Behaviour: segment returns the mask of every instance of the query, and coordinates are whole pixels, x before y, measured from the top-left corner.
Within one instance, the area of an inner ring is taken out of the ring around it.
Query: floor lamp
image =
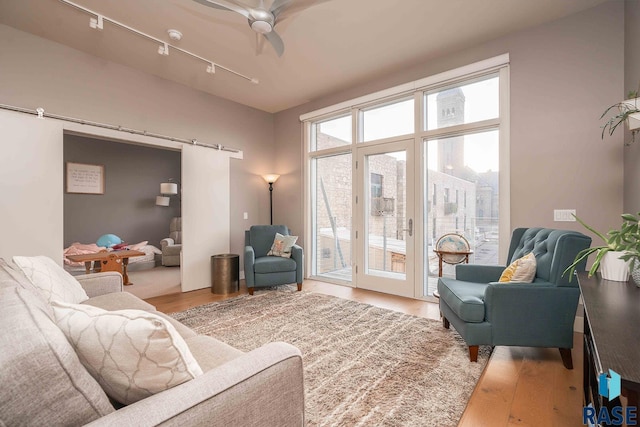
[[[270,222],[272,226],[273,224],[273,205],[272,200],[273,184],[276,182],[280,175],[276,174],[267,174],[262,176],[263,178],[269,185],[270,211]]]

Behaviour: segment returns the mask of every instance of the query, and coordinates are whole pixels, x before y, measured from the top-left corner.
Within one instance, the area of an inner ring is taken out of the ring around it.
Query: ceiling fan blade
[[[283,54],[284,50],[284,44],[282,40],[278,34],[274,31],[270,32],[262,35],[264,35],[264,36],[272,45],[279,57]]]
[[[331,0],[295,0],[297,1],[289,0],[275,0],[270,9],[271,12],[274,16],[277,22],[287,18],[292,15],[301,11],[307,8],[326,2]]]
[[[203,5],[214,8],[236,12],[242,15],[249,20],[250,15],[250,11],[247,6],[233,0],[192,0]]]

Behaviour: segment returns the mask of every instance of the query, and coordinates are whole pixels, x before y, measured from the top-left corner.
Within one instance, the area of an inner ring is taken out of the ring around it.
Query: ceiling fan
[[[274,27],[280,22],[295,13],[312,6],[330,0],[274,0],[268,10],[264,5],[264,0],[260,0],[258,6],[254,7],[250,5],[244,4],[236,0],[193,0],[208,7],[236,12],[247,18],[249,24],[252,30],[256,32],[256,37],[263,36],[268,42],[269,40],[279,57],[284,53],[284,44],[280,36],[275,32]]]

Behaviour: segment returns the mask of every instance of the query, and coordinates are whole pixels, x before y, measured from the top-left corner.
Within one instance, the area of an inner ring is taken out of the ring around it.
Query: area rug
[[[488,359],[489,351],[481,349],[477,363],[469,362],[467,346],[455,331],[444,329],[441,322],[409,315],[335,297],[288,288],[275,290],[266,290],[190,309],[170,315],[198,332],[215,337],[243,351],[249,351],[271,341],[284,341],[298,347],[303,355],[305,390],[305,417],[309,426],[456,426]]]

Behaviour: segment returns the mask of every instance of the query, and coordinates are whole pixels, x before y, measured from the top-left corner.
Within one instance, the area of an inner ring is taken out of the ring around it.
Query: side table
[[[220,254],[211,256],[211,293],[224,295],[236,292],[239,290],[239,255],[235,254]]]

